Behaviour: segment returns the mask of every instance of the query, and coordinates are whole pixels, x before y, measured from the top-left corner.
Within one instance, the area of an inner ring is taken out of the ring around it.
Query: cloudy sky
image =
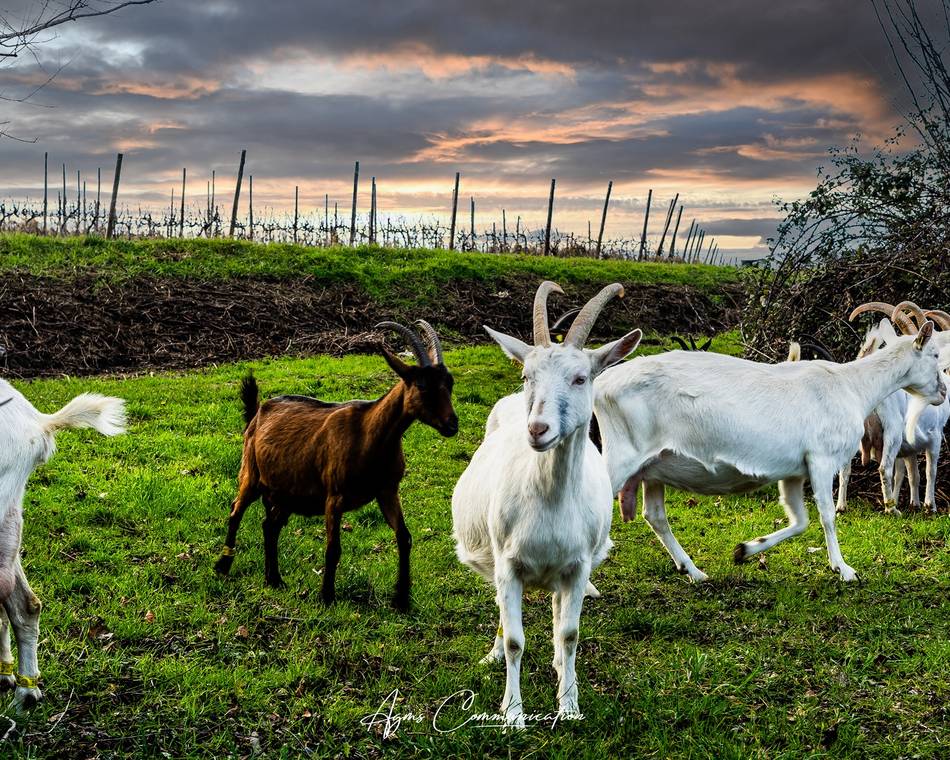
[[[62,28],[29,56],[0,68],[0,94],[21,96],[59,70],[55,79],[25,104],[0,103],[11,132],[36,144],[0,139],[0,198],[41,193],[43,152],[48,150],[52,167],[66,163],[73,183],[76,169],[92,179],[98,166],[110,177],[115,151],[124,151],[123,198],[132,203],[164,202],[187,165],[195,204],[204,202],[206,178],[216,169],[222,192],[231,187],[241,148],[247,148],[256,204],[290,205],[297,184],[305,207],[322,207],[324,193],[348,206],[354,160],[360,159],[362,177],[377,176],[381,213],[446,217],[455,170],[462,173],[461,198],[476,197],[479,225],[490,225],[503,207],[532,225],[543,223],[550,178],[558,178],[555,224],[586,234],[588,219],[597,223],[608,179],[615,183],[606,237],[638,237],[648,188],[663,213],[676,192],[684,206],[684,224],[695,216],[731,254],[758,255],[775,224],[774,200],[799,198],[810,189],[830,146],[845,144],[859,132],[869,144],[889,135],[906,105],[869,0],[719,0],[560,2],[556,0],[399,2],[247,0],[165,0]],[[0,10],[15,19],[31,1],[0,0]]]

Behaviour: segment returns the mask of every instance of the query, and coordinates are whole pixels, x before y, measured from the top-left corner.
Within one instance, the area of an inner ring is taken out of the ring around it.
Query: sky
[[[474,195],[479,228],[499,222],[502,207],[529,226],[543,225],[551,179],[557,178],[554,226],[586,235],[589,220],[596,230],[608,180],[614,183],[605,238],[639,238],[648,189],[654,192],[651,231],[658,235],[670,201],[677,192],[684,209],[681,233],[696,217],[727,256],[760,257],[777,221],[776,201],[800,198],[813,188],[829,147],[846,145],[858,135],[867,146],[889,137],[907,105],[870,0],[719,0],[560,2],[556,0],[399,2],[290,2],[283,0],[164,0],[63,27],[40,41],[35,53],[0,68],[0,96],[18,98],[57,75],[26,103],[0,102],[0,118],[11,133],[32,143],[0,138],[0,199],[41,195],[44,150],[59,172],[64,162],[73,186],[77,169],[93,183],[97,167],[110,179],[116,151],[124,152],[122,199],[131,204],[165,204],[186,166],[191,179],[188,203],[205,204],[206,180],[215,169],[220,193],[232,192],[240,150],[248,149],[247,172],[254,175],[255,207],[290,208],[297,184],[303,208],[322,208],[325,193],[348,209],[354,160],[361,161],[361,210],[369,203],[368,179],[377,177],[380,215],[448,219],[455,171],[461,172],[460,206]],[[0,0],[0,10],[13,20],[35,1]]]

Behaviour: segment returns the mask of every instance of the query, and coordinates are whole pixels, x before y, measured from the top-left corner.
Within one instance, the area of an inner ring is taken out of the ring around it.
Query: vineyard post
[[[293,243],[296,244],[298,237],[298,227],[299,205],[299,186],[295,186],[294,220],[293,225]]]
[[[107,228],[107,239],[112,239],[114,233],[116,221],[116,206],[119,187],[123,154],[118,152],[117,157],[110,206]]]
[[[603,208],[596,249],[596,256],[599,260],[602,256],[602,243],[609,203],[612,187],[612,180],[609,181]]]
[[[330,245],[329,213],[328,208],[328,193],[325,193],[325,216],[324,223],[325,241],[325,245]]]
[[[183,166],[180,204],[179,227],[178,234],[179,238],[184,238],[185,199],[186,189],[186,170]]]
[[[652,201],[652,189],[649,189],[644,221],[639,250],[638,260],[643,260],[645,252],[646,239],[647,233],[648,223]]]
[[[82,185],[82,226],[84,231],[87,231],[87,205],[86,182],[87,181],[83,180]]]
[[[555,187],[556,180],[552,178],[551,183],[549,199],[545,232],[544,248],[543,253],[546,257],[550,252],[550,239],[552,222]]]
[[[101,167],[97,167],[97,193],[95,207],[94,225],[97,235],[99,231],[99,218],[101,207]]]
[[[507,236],[506,215],[506,211],[503,207],[502,212],[502,252],[507,252]]]
[[[471,224],[472,250],[477,250],[477,241],[475,227],[475,201],[473,196],[470,197]]]
[[[352,203],[349,242],[350,246],[354,246],[356,229],[355,230],[356,220],[357,199],[358,189],[359,167],[359,161],[355,162],[354,174]]]
[[[63,187],[61,208],[60,229],[60,234],[62,235],[66,233],[67,215],[67,211],[66,206],[67,202],[66,183],[66,166],[64,162],[62,169],[62,183]]]
[[[239,166],[232,208],[232,212],[229,229],[229,238],[233,238],[237,214],[245,164],[246,153],[246,149],[242,149]]]
[[[78,235],[81,231],[81,218],[80,214],[81,210],[81,177],[80,170],[77,169],[77,200],[76,204],[77,208],[77,214],[76,231]]]
[[[666,238],[672,219],[673,212],[678,201],[679,194],[677,193],[671,201],[668,211],[659,247],[657,253],[657,257],[661,258]]]
[[[217,219],[217,212],[215,196],[216,186],[216,170],[213,169],[210,187],[209,216],[210,230],[209,237],[216,237],[217,235],[216,225]]]
[[[253,175],[249,175],[249,238],[252,242],[254,239],[254,223],[253,200]]]
[[[452,206],[449,243],[448,250],[454,250],[455,246],[455,237],[457,210],[460,173],[456,171],[452,202]]]
[[[48,152],[44,152],[44,184],[43,207],[43,233],[47,234],[48,203]]]
[[[374,175],[371,179],[371,206],[370,219],[369,242],[374,245],[376,241],[376,179]]]
[[[686,241],[684,245],[684,259],[688,264],[689,258],[689,253],[695,226],[695,219],[691,221],[691,223],[688,232]]]
[[[680,204],[674,228],[670,246],[670,251],[669,255],[671,258],[675,255],[675,251],[676,239],[682,215],[683,209],[683,205]]]

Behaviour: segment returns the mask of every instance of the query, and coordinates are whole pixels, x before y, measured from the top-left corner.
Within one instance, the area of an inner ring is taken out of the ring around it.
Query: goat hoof
[[[220,556],[214,566],[216,572],[221,575],[228,575],[233,563],[233,556]]]
[[[10,675],[0,675],[0,691],[4,691],[2,692],[13,690],[16,686],[16,680],[14,676]]]
[[[693,572],[688,573],[691,583],[701,583],[705,582],[709,580],[709,576],[698,569]]]
[[[747,547],[745,543],[738,543],[734,549],[733,554],[733,559],[735,564],[743,564],[750,554],[747,550]]]
[[[394,609],[400,612],[408,612],[410,608],[410,601],[408,595],[404,596],[397,594],[392,601],[392,605]]]
[[[335,592],[323,590],[321,594],[321,599],[324,605],[331,605],[336,601]]]
[[[33,709],[43,698],[43,694],[39,688],[32,688],[18,687],[15,694],[13,702],[14,709],[19,712]]]
[[[287,584],[282,580],[279,576],[275,578],[266,578],[266,584],[270,587],[276,589],[287,589]]]

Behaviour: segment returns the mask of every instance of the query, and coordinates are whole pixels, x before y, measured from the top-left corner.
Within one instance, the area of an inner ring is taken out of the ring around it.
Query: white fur
[[[38,678],[37,649],[41,603],[29,586],[20,561],[20,548],[22,521],[22,503],[28,478],[34,469],[49,460],[55,450],[55,432],[64,428],[92,427],[104,435],[115,435],[125,431],[124,404],[123,400],[86,393],[77,397],[56,413],[49,415],[38,412],[26,398],[5,381],[0,380],[0,503],[0,603],[9,620],[9,625],[0,622],[0,657],[10,663],[9,628],[13,628],[17,643],[19,673],[30,678]],[[16,706],[41,698],[40,689],[18,686],[14,699]],[[8,677],[0,681],[0,685],[12,686],[12,679]]]
[[[928,337],[931,324],[920,337],[920,348],[913,337],[901,338],[870,356],[845,364],[817,361],[766,364],[722,355],[680,351],[637,359],[605,371],[597,381],[595,404],[613,489],[626,493],[639,482],[644,483],[643,515],[681,570],[697,581],[706,579],[672,535],[664,509],[664,485],[704,494],[734,494],[778,481],[780,497],[790,522],[787,527],[736,547],[736,560],[745,559],[805,530],[808,520],[803,498],[804,481],[809,478],[818,506],[831,566],[848,582],[857,575],[842,559],[835,531],[832,479],[858,448],[867,415],[886,397],[903,387],[933,403],[942,403],[947,392],[937,365],[937,349]],[[633,518],[621,501],[625,519]]]
[[[879,421],[882,433],[881,450],[873,449],[869,456],[877,461],[885,510],[888,514],[901,515],[898,508],[899,494],[906,472],[909,488],[909,502],[912,507],[920,507],[917,456],[924,453],[926,462],[926,486],[924,507],[936,512],[935,488],[938,463],[944,428],[950,416],[950,397],[936,407],[920,397],[899,390],[883,400],[873,411]],[[871,353],[887,342],[893,342],[898,337],[890,321],[885,318],[868,333],[859,356]],[[947,372],[950,367],[950,332],[934,333],[933,342],[938,349],[938,364],[944,374],[944,383],[950,382]],[[850,460],[839,472],[837,511],[842,514],[846,509],[851,467]]]
[[[534,348],[506,335],[488,331],[507,353],[525,366],[525,391],[499,400],[488,419],[485,438],[457,484],[453,496],[453,521],[459,559],[494,585],[500,613],[500,632],[486,661],[507,660],[507,681],[501,711],[510,725],[524,727],[520,687],[520,667],[524,644],[521,608],[523,588],[531,586],[552,591],[554,665],[559,677],[559,709],[563,715],[579,713],[575,665],[580,613],[585,590],[597,594],[589,584],[590,571],[603,561],[612,545],[609,535],[614,497],[604,460],[588,438],[593,399],[593,379],[603,367],[621,359],[639,343],[639,330],[594,352],[565,345]]]

